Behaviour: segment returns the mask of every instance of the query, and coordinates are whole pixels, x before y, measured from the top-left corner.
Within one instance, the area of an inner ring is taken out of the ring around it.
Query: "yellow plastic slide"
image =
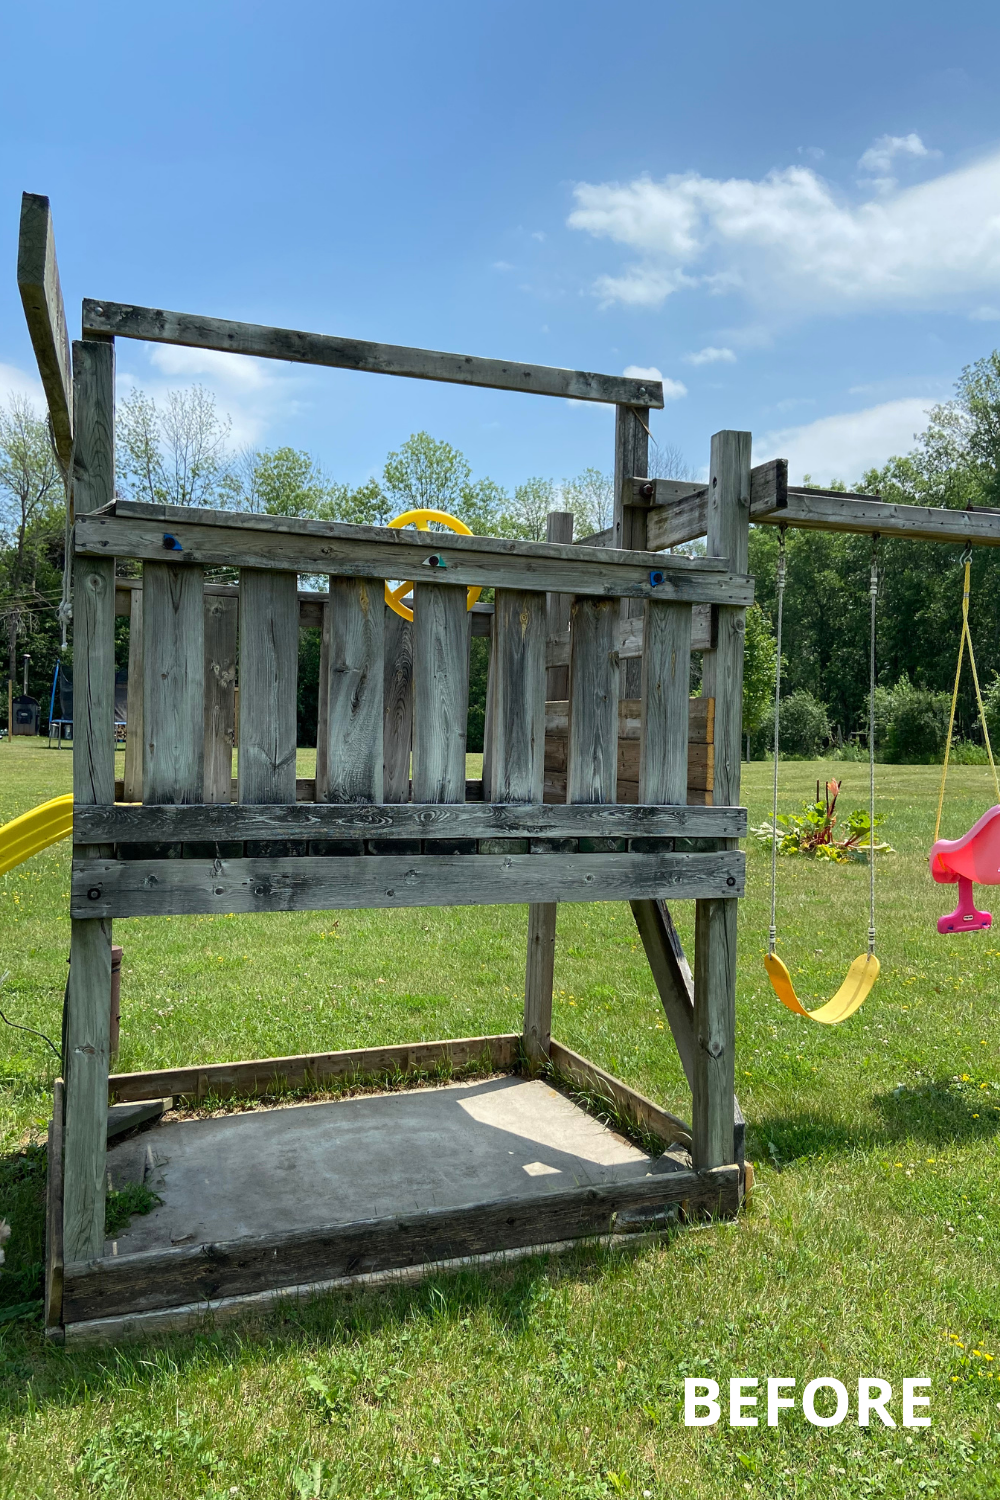
[[[73,795],[63,795],[38,806],[0,828],[0,875],[4,874],[43,849],[71,835],[73,815]]]

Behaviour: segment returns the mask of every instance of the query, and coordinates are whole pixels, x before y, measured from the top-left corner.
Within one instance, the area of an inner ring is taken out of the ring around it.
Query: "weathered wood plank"
[[[715,750],[713,745],[689,743],[686,761],[687,786],[711,786],[714,776],[714,764]],[[620,737],[618,742],[617,765],[618,782],[634,783],[638,787],[640,773],[641,751],[640,743],[634,738]],[[553,737],[546,739],[545,758],[545,773],[565,772],[568,764],[568,743],[565,737]]]
[[[384,800],[388,803],[404,803],[409,797],[412,718],[413,632],[412,622],[405,620],[386,606],[384,628],[385,647],[383,717],[383,734]]]
[[[336,1080],[360,1080],[454,1071],[481,1064],[497,1071],[510,1071],[517,1065],[519,1036],[511,1034],[407,1043],[380,1047],[191,1066],[127,1074],[112,1074],[108,1079],[109,1102],[129,1102],[168,1097],[262,1097],[278,1089],[317,1089]]]
[[[638,774],[640,799],[645,803],[679,803],[685,800],[688,778],[690,697],[691,611],[683,606],[650,600],[645,603],[644,633],[645,647],[642,659],[641,704],[642,720]]]
[[[69,341],[56,255],[53,224],[48,197],[23,192],[18,243],[17,280],[23,308],[50,416],[55,449],[64,474],[68,473],[72,459],[73,433],[73,381]]]
[[[664,1168],[646,1177],[602,1186],[578,1187],[515,1200],[507,1199],[344,1225],[110,1258],[66,1266],[64,1304],[66,1321],[71,1322],[236,1295],[340,1275],[355,1275],[535,1244],[591,1237],[609,1232],[615,1214],[675,1202],[687,1203],[689,1213],[731,1217],[739,1210],[739,1175],[737,1167],[704,1174]]]
[[[690,768],[687,795],[687,806],[711,806],[713,801],[711,784],[712,773],[708,771],[699,772],[697,768]],[[565,801],[567,783],[566,772],[546,768],[543,800],[546,805],[554,805]],[[617,804],[633,806],[639,804],[638,781],[626,780],[619,776],[616,790]]]
[[[644,407],[662,407],[662,382],[517,363],[493,359],[397,346],[149,308],[84,299],[83,330],[143,340],[239,353],[259,357],[362,371],[606,403],[627,402]]]
[[[565,635],[567,650],[565,663],[548,666],[546,681],[546,698],[551,699],[568,699],[568,648],[569,644],[568,637],[572,596],[550,593],[546,597],[546,638],[558,638]],[[555,511],[549,513],[546,519],[546,541],[568,545],[573,544],[574,512]]]
[[[144,683],[143,679],[142,590],[129,591],[129,641],[126,740],[123,795],[126,801],[137,802],[142,800],[142,772],[144,751],[143,712]]]
[[[744,857],[738,850],[719,854],[527,854],[523,855],[314,857],[218,860],[183,859],[122,861],[89,859],[73,862],[71,915],[89,917],[404,907],[427,905],[515,904],[534,901],[596,901],[660,897],[667,899],[729,898],[744,893]],[[107,1026],[107,989],[103,1012]]]
[[[414,668],[412,800],[427,803],[462,802],[465,796],[465,768],[469,683],[469,629],[465,591],[446,585],[419,583],[414,586],[414,625],[413,640]]]
[[[524,1014],[524,1049],[530,1065],[534,1068],[545,1061],[550,1052],[557,907],[555,901],[529,904]]]
[[[65,1076],[63,1229],[65,1253],[71,1260],[100,1254],[104,1238],[105,1146],[111,956],[111,922],[91,919],[71,923],[70,970],[63,1015],[63,1064]],[[73,778],[74,806],[108,803],[114,797],[114,560],[94,558],[76,569],[74,581],[74,737]],[[75,437],[73,452],[73,483],[78,514],[109,503],[114,491],[114,350],[111,344],[76,342],[73,346]],[[110,855],[109,847],[79,844],[74,851],[79,857]]]
[[[626,1085],[594,1064],[552,1038],[550,1056],[553,1065],[559,1073],[588,1091],[612,1100],[632,1125],[647,1130],[667,1145],[676,1144],[691,1146],[691,1127],[684,1121]]]
[[[515,802],[534,803],[541,802],[544,776],[545,698],[545,597],[537,593],[497,590],[494,623],[494,657],[495,689],[491,801],[497,803]]]
[[[317,800],[339,803],[383,802],[384,638],[385,605],[382,588],[367,581],[332,577],[330,581],[330,599],[324,611],[324,654],[325,681],[321,685],[322,718],[318,727],[317,776]]]
[[[295,800],[296,768],[296,700],[298,645],[298,607],[296,574],[288,572],[247,570],[240,578],[239,678],[240,686],[239,715],[238,799],[244,803],[289,803]]]
[[[109,1048],[111,965],[111,921],[90,919],[71,922],[70,973],[64,1022],[64,1067],[66,1071],[63,1226],[65,1260],[87,1259],[101,1253],[104,1241],[106,1109]]]
[[[577,803],[614,802],[617,776],[618,704],[618,659],[614,644],[618,607],[613,601],[576,598],[571,613],[570,697],[569,701],[567,802]]]
[[[256,518],[221,512],[201,512],[213,519],[202,523],[182,508],[153,506],[144,509],[175,512],[163,519],[135,518],[136,503],[118,500],[115,513],[83,518],[75,530],[78,554],[162,560],[165,534],[179,543],[173,561],[255,570],[274,566],[305,573],[326,572],[355,577],[427,576],[431,556],[440,560],[433,571],[447,574],[450,586],[503,587],[601,597],[667,598],[693,603],[749,604],[753,598],[753,579],[730,574],[723,559],[664,558],[654,553],[634,553],[449,535],[446,542],[435,541],[432,552],[416,530],[344,526],[340,523],[300,522],[298,526],[323,527],[323,532],[299,531],[284,517],[281,529],[266,531],[232,523]]]
[[[696,902],[696,919],[693,1018],[695,1040],[694,1075],[692,1079],[694,1162],[700,1167],[721,1165],[735,1160],[734,1143],[735,1039],[735,1001],[737,946],[736,903],[707,899]]]
[[[648,469],[649,410],[619,404],[616,408],[613,540],[614,548],[646,551],[646,510],[625,503],[625,480],[628,475],[644,475]],[[620,670],[620,697],[625,698],[639,697],[641,689],[641,665],[633,658],[624,658]],[[623,599],[619,610],[623,621],[643,614],[642,606],[637,600]]]
[[[238,606],[238,597],[214,595],[206,590],[204,596],[205,678],[204,727],[204,802],[209,803],[228,803],[231,795],[232,764],[235,735]]]
[[[747,815],[744,808],[668,806],[497,804],[468,801],[456,804],[369,804],[341,805],[306,802],[277,806],[224,804],[200,807],[151,807],[120,805],[75,808],[73,837],[80,843],[218,842],[304,838],[407,840],[438,835],[465,839],[501,837],[528,838],[561,838],[585,836],[714,838],[746,835]]]
[[[703,655],[702,695],[715,698],[715,793],[720,805],[738,805],[742,751],[742,695],[745,610],[725,605],[718,610],[718,643],[714,652]],[[711,452],[707,544],[709,554],[734,556],[737,566],[746,567],[748,555],[751,434],[724,431],[713,436]]]
[[[647,519],[647,547],[654,551],[676,546],[706,534],[708,529],[709,491],[707,487],[679,501],[664,495],[663,501],[659,501],[659,489]],[[772,460],[754,468],[750,473],[750,520],[763,521],[775,517],[780,509],[784,525],[784,511],[788,503],[787,460]],[[634,482],[637,489],[644,490],[648,484],[638,477]],[[663,482],[652,481],[657,487]]]
[[[62,1321],[62,1298],[64,1259],[63,1230],[63,1197],[64,1185],[63,1162],[64,1134],[64,1080],[57,1077],[53,1087],[53,1112],[48,1131],[46,1186],[46,1204],[44,1318],[46,1330],[58,1328]]]
[[[144,564],[143,612],[144,752],[143,763],[143,802],[202,804],[204,800],[205,706],[205,613],[202,569],[164,563]]]

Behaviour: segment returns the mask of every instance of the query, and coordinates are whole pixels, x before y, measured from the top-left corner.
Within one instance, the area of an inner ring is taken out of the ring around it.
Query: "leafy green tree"
[[[613,522],[614,509],[613,476],[593,467],[589,467],[573,479],[564,480],[562,486],[562,508],[572,510],[577,518],[576,531],[581,538],[607,529]]]
[[[321,515],[329,497],[329,488],[317,463],[304,451],[285,446],[272,450],[244,449],[237,457],[223,479],[219,489],[235,508],[252,512],[284,516],[316,517]]]
[[[807,758],[814,758],[830,736],[830,724],[825,706],[804,689],[799,689],[781,700],[779,716],[780,751],[784,755]]]
[[[501,514],[502,534],[538,541],[546,538],[548,512],[562,508],[556,487],[552,480],[533,476],[515,487],[513,501]]]
[[[742,726],[744,736],[750,738],[759,730],[773,709],[776,662],[776,639],[769,620],[756,602],[746,612],[743,689]]]
[[[51,555],[61,548],[64,512],[64,491],[62,478],[51,444],[46,423],[37,416],[29,400],[13,395],[0,411],[0,611],[7,639],[9,675],[16,680],[18,640],[32,632],[40,612],[52,613],[58,598],[58,580],[52,577]]]
[[[140,389],[135,389],[120,403],[116,416],[116,478],[120,491],[133,499],[155,503],[223,507],[232,495],[231,457],[228,448],[231,421],[217,412],[213,394],[198,384],[189,388],[169,391],[162,406]]]

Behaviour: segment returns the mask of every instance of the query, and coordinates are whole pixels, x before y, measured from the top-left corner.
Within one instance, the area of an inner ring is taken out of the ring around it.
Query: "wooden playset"
[[[744,613],[754,594],[746,557],[750,521],[939,535],[942,512],[911,518],[872,499],[789,490],[782,460],[751,468],[749,432],[719,432],[712,441],[707,484],[647,479],[648,411],[663,404],[659,382],[394,347],[93,300],[84,301],[82,339],[68,344],[47,199],[24,195],[18,279],[73,506],[74,781],[71,960],[64,1015],[63,1062],[50,1133],[46,1321],[52,1337],[95,1340],[182,1322],[201,1309],[377,1274],[592,1238],[679,1204],[687,1214],[735,1215],[744,1194],[743,1121],[734,1097],[737,899],[743,894],[746,814],[739,804]],[[544,543],[136,503],[116,494],[114,440],[115,339],[124,338],[602,403],[615,407],[615,516],[611,532],[573,543],[571,515],[553,514]],[[471,1202],[295,1229],[118,1255],[104,1238],[108,1104],[321,1088],[331,1080],[420,1075],[486,1060],[495,1071],[546,1071],[614,1101],[620,1116],[690,1155],[674,1172],[498,1198],[484,1179]],[[496,903],[528,904],[524,1025],[517,1033],[261,1060],[195,1064],[139,1074],[110,1074],[108,1025],[114,918]],[[692,1095],[687,1124],[551,1037],[557,902],[629,901]],[[322,629],[315,781],[296,778],[296,684],[299,629]],[[482,778],[466,776],[470,636],[489,635],[491,658]],[[115,782],[114,655],[116,616],[130,618],[128,733],[123,781]],[[666,901],[695,901],[694,965],[688,967]],[[702,652],[702,695],[689,698],[691,650]],[[665,550],[703,534],[707,555],[695,559]],[[328,579],[326,591],[301,591],[300,577]],[[410,621],[384,600],[410,602]]]

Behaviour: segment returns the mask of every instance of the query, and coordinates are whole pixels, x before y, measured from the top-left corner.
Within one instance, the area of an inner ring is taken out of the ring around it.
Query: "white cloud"
[[[492,263],[492,269],[501,272],[507,272],[514,269],[513,264],[503,260],[499,260]]]
[[[859,159],[858,166],[865,171],[883,175],[889,172],[893,162],[897,156],[908,156],[918,158],[941,155],[938,151],[931,152],[916,133],[912,132],[905,136],[892,136],[887,134],[877,138]]]
[[[969,315],[971,320],[992,322],[995,321],[1000,321],[1000,309],[989,305],[983,305],[973,310]]]
[[[170,345],[133,345],[129,352],[132,360],[143,353],[148,361],[147,370],[123,369],[119,375],[120,396],[139,386],[156,400],[161,402],[168,390],[197,383],[203,385],[215,398],[218,412],[232,421],[230,439],[234,448],[261,442],[269,428],[301,409],[296,396],[309,377],[289,371],[282,364],[225,352]]]
[[[619,272],[600,276],[592,289],[603,301],[654,307],[682,287],[699,285],[719,292],[741,288],[750,299],[773,308],[848,311],[864,308],[972,309],[1000,293],[1000,152],[910,188],[850,203],[809,167],[799,165],[772,172],[761,180],[716,180],[692,172],[656,181],[644,176],[627,183],[578,184],[569,226],[626,247],[638,258]]]
[[[737,357],[733,350],[726,347],[707,346],[699,351],[693,352],[682,356],[685,362],[695,366],[717,363],[735,363]]]
[[[801,483],[803,474],[809,473],[819,485],[838,479],[852,485],[867,468],[880,466],[891,456],[908,452],[914,445],[915,435],[926,427],[928,410],[934,403],[933,398],[906,398],[880,404],[857,412],[832,415],[807,424],[768,432],[754,446],[754,462],[760,462],[772,457],[788,458],[790,483]]]
[[[37,374],[26,372],[15,366],[0,362],[0,403],[5,405],[12,396],[27,397],[36,407],[40,416],[45,411],[46,406],[43,389]]]
[[[664,402],[680,399],[687,395],[687,388],[683,383],[663,376],[660,370],[655,367],[642,367],[630,364],[623,372],[624,376],[637,379],[662,381]]]

